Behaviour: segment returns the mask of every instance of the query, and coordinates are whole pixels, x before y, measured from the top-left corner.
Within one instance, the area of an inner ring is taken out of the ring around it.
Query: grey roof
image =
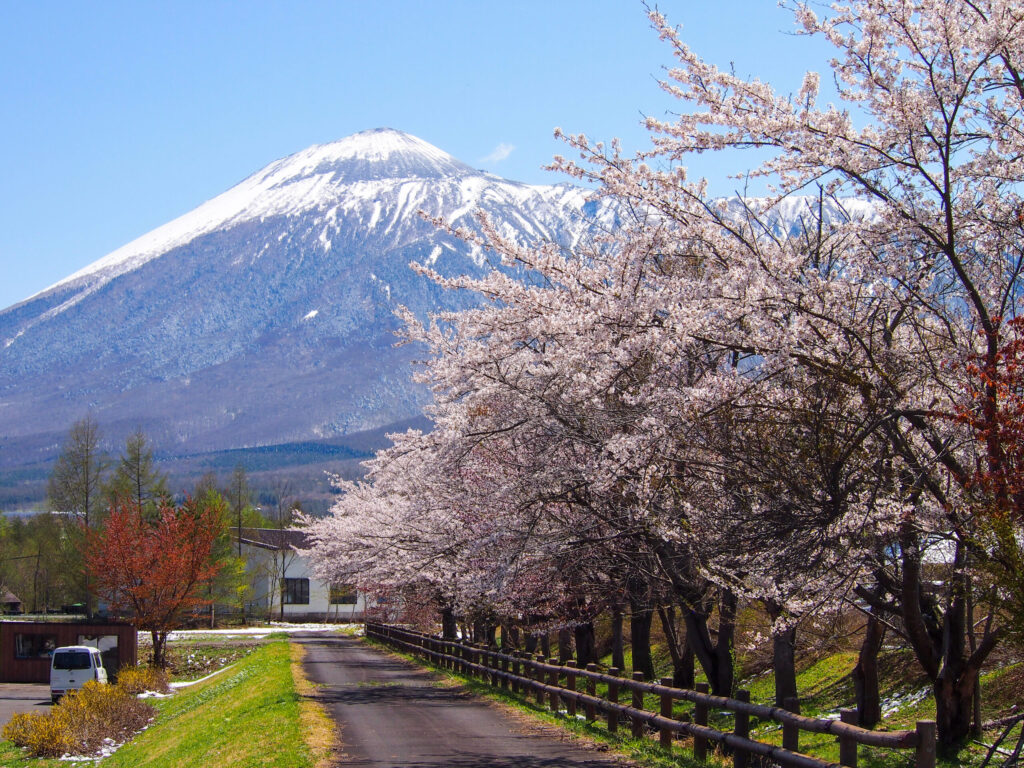
[[[265,549],[280,550],[303,549],[309,546],[308,534],[304,531],[291,529],[261,528],[250,528],[242,527],[240,537],[238,528],[232,528],[232,534],[236,539],[240,539],[241,543]]]

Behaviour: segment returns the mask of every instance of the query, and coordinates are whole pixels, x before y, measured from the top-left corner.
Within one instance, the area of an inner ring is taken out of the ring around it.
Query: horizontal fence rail
[[[570,661],[563,665],[519,652],[510,652],[436,637],[397,626],[366,623],[366,636],[421,656],[442,667],[468,675],[474,675],[496,687],[527,695],[533,693],[539,706],[547,702],[553,712],[564,706],[570,716],[576,717],[581,707],[588,722],[596,719],[598,711],[605,716],[609,732],[617,732],[620,723],[631,727],[633,736],[641,736],[647,727],[658,732],[661,745],[670,750],[674,733],[692,736],[695,759],[705,761],[708,743],[719,743],[732,751],[735,768],[746,768],[753,754],[780,765],[798,768],[856,768],[858,745],[895,749],[914,750],[914,768],[935,768],[936,745],[934,721],[918,721],[916,729],[886,732],[868,730],[852,724],[856,712],[843,709],[840,720],[806,717],[783,708],[750,703],[748,691],[738,691],[734,699],[708,694],[706,684],[698,684],[695,691],[671,687],[672,678],[663,678],[660,684],[645,682],[639,672],[631,679],[619,676],[614,668],[602,673],[591,663],[583,670]],[[834,734],[839,740],[840,763],[832,763],[799,752],[799,732]],[[781,723],[783,732],[782,747],[750,739],[750,717]],[[734,731],[721,731],[707,725],[710,710],[726,711],[734,715]],[[673,702],[682,701],[694,704],[692,716],[673,717]],[[659,697],[659,712],[643,709],[645,694]],[[607,698],[596,695],[597,683],[607,686]],[[629,692],[629,704],[619,700]]]

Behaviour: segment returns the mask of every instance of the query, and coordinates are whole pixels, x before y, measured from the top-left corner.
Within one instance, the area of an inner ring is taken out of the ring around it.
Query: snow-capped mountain
[[[474,212],[482,210],[514,237],[573,242],[587,230],[585,192],[568,185],[531,187],[473,169],[430,144],[397,130],[378,129],[310,148],[273,163],[198,208],[132,242],[34,296],[0,312],[0,467],[52,456],[70,425],[91,411],[112,440],[140,426],[164,452],[206,450],[333,436],[377,427],[419,413],[427,394],[410,380],[412,349],[394,347],[395,307],[401,303],[418,313],[459,306],[471,298],[441,291],[409,268],[410,261],[428,262],[443,273],[477,273],[485,254],[436,229],[418,210],[462,226],[475,227]]]
[[[141,427],[163,454],[184,454],[342,436],[417,416],[429,396],[410,380],[415,349],[394,346],[395,309],[400,303],[419,315],[465,306],[473,297],[441,290],[408,268],[411,261],[429,264],[443,274],[480,274],[486,255],[431,225],[419,212],[474,229],[476,211],[484,211],[505,235],[526,242],[550,240],[570,245],[585,237],[596,218],[603,227],[613,224],[614,211],[588,201],[586,192],[570,185],[531,186],[477,171],[422,140],[396,130],[378,129],[310,148],[270,164],[221,195],[119,249],[34,296],[0,312],[0,469],[36,464],[55,457],[69,425],[91,412],[113,446],[126,434]],[[810,211],[797,199],[777,212],[777,232],[790,231]],[[741,216],[743,203],[730,199],[728,208]]]

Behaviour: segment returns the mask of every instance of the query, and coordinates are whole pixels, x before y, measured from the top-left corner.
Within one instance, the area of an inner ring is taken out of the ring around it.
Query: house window
[[[331,585],[329,595],[329,601],[331,605],[354,605],[357,601],[357,592],[354,586],[345,584],[340,585]]]
[[[35,658],[49,658],[53,651],[57,646],[57,635],[38,635],[17,633],[14,637],[15,641],[15,657],[20,659]]]
[[[284,578],[282,588],[282,600],[284,604],[299,605],[309,605],[309,578]]]

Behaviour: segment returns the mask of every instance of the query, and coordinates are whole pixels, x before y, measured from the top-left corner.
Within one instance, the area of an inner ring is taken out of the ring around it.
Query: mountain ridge
[[[508,234],[527,242],[545,238],[568,244],[586,235],[587,192],[569,185],[531,186],[479,171],[414,136],[390,129],[376,129],[306,149],[273,162],[225,192],[0,313],[0,468],[54,455],[69,424],[91,412],[115,440],[141,426],[161,451],[215,450],[325,438],[371,429],[419,415],[429,396],[409,379],[415,349],[394,347],[395,309],[401,303],[419,314],[469,306],[473,298],[444,291],[408,268],[416,260],[447,274],[482,273],[484,252],[436,228],[417,211],[475,229],[475,211],[482,210]]]
[[[385,127],[307,148],[271,163],[191,211],[130,242],[36,294],[0,312],[0,471],[53,460],[71,423],[91,413],[114,444],[141,427],[161,455],[188,455],[327,439],[377,430],[420,417],[430,394],[410,377],[419,349],[394,346],[399,303],[419,315],[473,306],[477,300],[463,292],[446,291],[409,268],[410,261],[425,264],[444,275],[481,275],[488,267],[484,251],[434,226],[419,213],[479,232],[476,213],[482,210],[503,235],[525,244],[546,240],[571,248],[599,228],[615,226],[615,205],[571,184],[528,185],[475,169],[419,138]],[[773,224],[780,234],[798,225],[805,203],[789,200]],[[866,215],[863,202],[833,215]],[[724,201],[739,216],[745,202]]]

